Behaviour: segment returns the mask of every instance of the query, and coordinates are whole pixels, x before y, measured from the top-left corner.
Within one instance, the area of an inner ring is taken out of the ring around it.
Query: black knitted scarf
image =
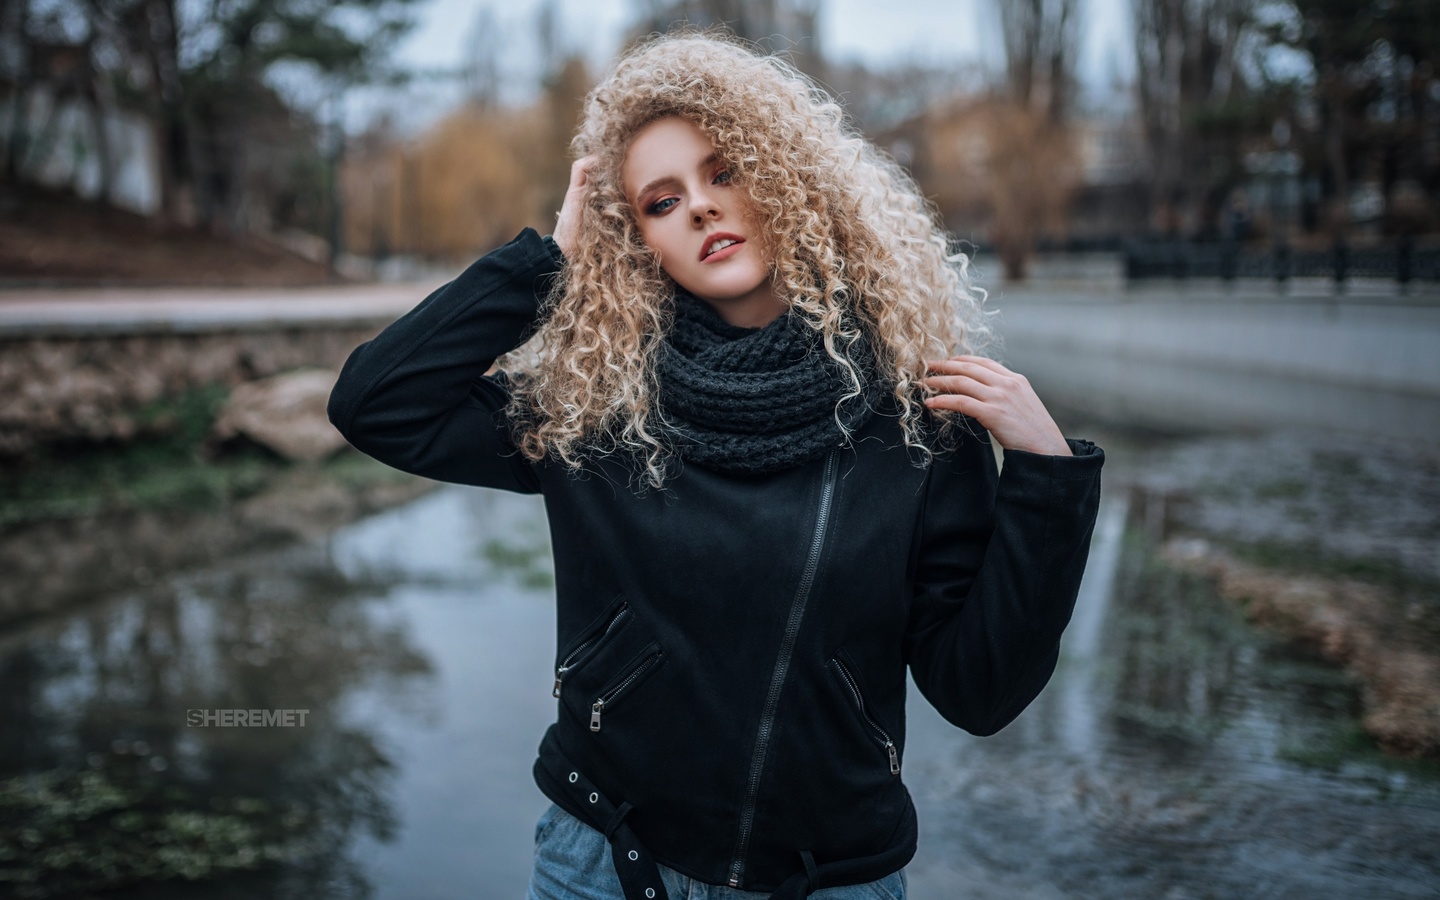
[[[777,471],[817,459],[846,440],[839,421],[852,431],[866,424],[883,389],[870,346],[863,336],[845,351],[859,372],[865,392],[840,403],[853,386],[844,368],[825,353],[822,337],[797,313],[786,312],[761,329],[728,325],[708,304],[678,290],[675,322],[657,355],[660,409],[670,426],[670,438],[681,459],[718,471],[755,474]]]

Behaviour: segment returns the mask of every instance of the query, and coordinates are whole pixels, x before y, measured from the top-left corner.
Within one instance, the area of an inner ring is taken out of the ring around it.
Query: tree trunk
[[[1326,159],[1330,170],[1335,197],[1332,206],[1332,222],[1338,233],[1342,235],[1348,231],[1349,219],[1350,184],[1345,149],[1345,112],[1341,89],[1332,78],[1328,85],[1326,106],[1327,110]]]

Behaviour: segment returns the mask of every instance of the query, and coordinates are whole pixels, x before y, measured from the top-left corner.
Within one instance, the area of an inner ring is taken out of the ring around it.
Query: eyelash
[[[678,198],[672,197],[666,197],[653,203],[647,208],[647,212],[652,215],[659,215],[673,208],[673,204],[662,208],[662,204],[673,203],[678,204]],[[728,170],[721,170],[712,179],[712,184],[730,184],[733,180],[733,174]]]

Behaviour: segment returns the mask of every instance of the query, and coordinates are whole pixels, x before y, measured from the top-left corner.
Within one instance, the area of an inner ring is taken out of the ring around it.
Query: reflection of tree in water
[[[1429,896],[1436,882],[1440,785],[1419,770],[1396,769],[1359,755],[1353,743],[1329,753],[1355,725],[1357,688],[1350,675],[1307,659],[1301,651],[1250,628],[1207,578],[1170,567],[1159,555],[1156,541],[1164,516],[1146,516],[1147,502],[1129,505],[1151,528],[1131,526],[1125,533],[1096,653],[1068,659],[1033,707],[996,737],[959,743],[942,765],[925,770],[923,752],[912,740],[907,775],[922,817],[922,851],[912,881],[941,895],[1146,897],[1193,896],[1197,884],[1211,897]],[[1098,717],[1093,739],[1072,743],[1072,735],[1090,736],[1089,725],[1069,727],[1093,712]],[[1084,692],[1067,691],[1068,682],[1084,685]]]
[[[402,625],[386,621],[374,607],[386,584],[343,576],[321,548],[309,547],[256,559],[226,570],[190,578],[15,636],[0,654],[0,881],[29,885],[21,893],[42,896],[181,878],[185,880],[255,869],[243,882],[252,896],[364,896],[370,888],[344,850],[362,832],[387,841],[397,826],[385,791],[395,768],[371,731],[346,721],[346,708],[359,693],[400,696],[431,672],[429,661],[414,650]],[[309,709],[305,727],[227,728],[186,726],[187,709]]]
[[[1156,737],[1202,740],[1214,737],[1225,728],[1235,709],[1230,700],[1255,649],[1255,642],[1234,610],[1229,608],[1206,580],[1174,570],[1159,560],[1152,542],[1143,532],[1129,531],[1116,576],[1111,638],[1117,654],[1114,684],[1114,714],[1122,725],[1142,727]]]
[[[1168,741],[1171,752],[1212,752],[1214,743],[1237,726],[1247,730],[1253,754],[1295,756],[1316,752],[1320,745],[1352,741],[1360,712],[1360,686],[1354,675],[1312,659],[1304,649],[1249,627],[1242,611],[1223,598],[1209,578],[1177,568],[1162,560],[1155,533],[1160,526],[1152,521],[1147,527],[1128,529],[1117,572],[1108,637],[1114,661],[1108,672],[1112,714],[1117,726],[1141,737]]]

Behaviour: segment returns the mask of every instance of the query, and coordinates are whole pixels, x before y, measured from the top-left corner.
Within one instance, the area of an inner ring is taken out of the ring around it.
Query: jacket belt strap
[[[904,867],[913,856],[915,848],[915,822],[912,808],[902,824],[901,840],[880,853],[865,857],[855,857],[817,865],[809,851],[800,851],[803,869],[788,878],[771,894],[770,900],[800,900],[823,888],[858,884],[867,882],[883,876],[874,873],[891,873]]]
[[[611,845],[612,857],[626,900],[669,900],[654,859],[624,820],[634,807],[626,801],[616,805],[602,794],[559,750],[547,736],[547,745],[535,763],[534,771],[537,782],[554,800],[564,796],[570,801],[566,808],[606,836]],[[913,806],[908,808],[891,846],[877,854],[817,864],[808,851],[801,851],[802,868],[779,885],[769,900],[802,900],[821,888],[865,883],[903,868],[915,854],[917,830]]]
[[[616,805],[599,791],[580,770],[556,752],[550,761],[543,754],[534,767],[537,779],[571,800],[571,811],[584,813],[580,818],[605,835],[610,844],[613,863],[626,900],[668,900],[668,895],[660,876],[656,863],[624,819],[634,807],[627,802]],[[560,764],[564,771],[556,771],[549,766],[551,762]]]

